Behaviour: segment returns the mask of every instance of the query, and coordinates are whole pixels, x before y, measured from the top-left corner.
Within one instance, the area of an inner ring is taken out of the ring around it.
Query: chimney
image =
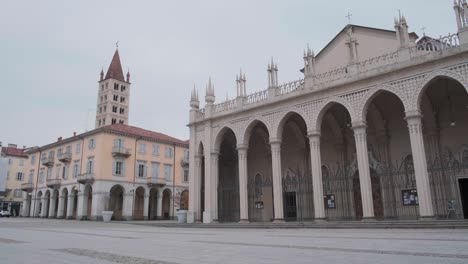
[[[73,136],[76,136],[76,132],[73,132]]]
[[[61,141],[62,139],[62,137],[59,137],[57,140],[57,142]]]
[[[27,146],[23,145],[23,150],[27,148],[25,147]]]
[[[8,147],[13,148],[17,148],[17,144],[13,144],[9,143],[8,146]]]

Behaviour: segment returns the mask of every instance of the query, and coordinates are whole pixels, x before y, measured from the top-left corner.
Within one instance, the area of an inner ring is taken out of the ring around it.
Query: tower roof
[[[106,74],[105,79],[113,78],[119,81],[125,82],[124,76],[120,60],[118,49],[116,49],[110,65]]]

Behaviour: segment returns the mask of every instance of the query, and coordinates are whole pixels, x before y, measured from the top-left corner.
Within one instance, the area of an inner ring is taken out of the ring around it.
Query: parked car
[[[9,211],[5,210],[0,210],[0,217],[10,217],[10,215],[11,215]]]

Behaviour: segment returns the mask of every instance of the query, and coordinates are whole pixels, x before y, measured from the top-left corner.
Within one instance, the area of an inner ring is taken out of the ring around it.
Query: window
[[[11,165],[12,163],[12,159],[10,157],[8,160],[8,164]]]
[[[23,181],[23,173],[22,172],[18,172],[17,175],[17,181]]]
[[[139,161],[137,167],[137,177],[146,177],[147,173],[147,169],[146,162],[144,161]]]
[[[99,113],[102,113],[102,107],[99,108]]]
[[[34,174],[34,170],[31,170],[28,176],[28,183],[33,183]]]
[[[107,110],[107,106],[104,106],[103,108],[103,112],[106,112]]]
[[[122,97],[121,95],[120,99],[120,103],[125,103],[125,97]]]
[[[107,95],[104,95],[104,101],[107,101]],[[104,113],[106,111],[106,107],[104,107]]]
[[[100,101],[102,104],[103,100],[103,96],[100,96]]]
[[[107,90],[108,86],[108,82],[105,83],[105,87]]]
[[[101,120],[98,120],[98,126],[101,126]]]
[[[124,121],[123,120],[119,120],[119,124],[124,124]]]
[[[119,112],[120,114],[124,114],[125,113],[125,109],[124,108],[120,108]]]
[[[122,85],[121,86],[121,92],[124,92],[126,90],[126,86]]]
[[[124,139],[118,138],[116,139],[114,139],[114,148],[120,149],[125,147]]]
[[[183,156],[184,161],[188,161],[189,159],[189,150],[185,150],[184,153],[184,158]]]
[[[21,159],[19,161],[19,166],[24,166],[24,161],[25,160]]]
[[[114,83],[114,90],[119,90],[119,84],[118,83]]]
[[[72,153],[71,145],[70,145],[66,147],[66,153]]]
[[[93,138],[92,138],[88,140],[88,148],[90,149],[94,149],[96,145],[95,139]]]
[[[111,123],[111,124],[115,124],[117,120],[115,119],[117,118],[112,118]]]
[[[86,173],[88,174],[92,174],[93,172],[94,159],[93,158],[89,158],[87,162]]]
[[[172,175],[172,165],[164,165],[164,174],[166,181],[171,181]]]
[[[41,170],[39,176],[39,183],[43,183],[44,181],[44,170]]]
[[[165,147],[165,157],[166,157],[170,158],[173,157],[173,149],[170,147]]]
[[[140,153],[144,153],[142,154],[146,153],[146,144],[144,143],[139,143],[139,144],[138,152]]]
[[[79,170],[79,165],[80,161],[78,160],[79,161],[74,161],[73,170],[73,178],[77,178],[77,175],[78,177],[80,171]]]
[[[117,108],[119,107],[115,106],[112,106],[112,111],[113,113],[117,113]]]
[[[58,156],[59,158],[62,154],[62,150],[60,147],[57,151]]]
[[[62,179],[66,180],[68,179],[68,175],[69,167],[68,165],[64,165],[62,171]]]
[[[52,173],[52,169],[47,169],[47,179],[51,179]]]
[[[18,189],[15,189],[14,192],[14,197],[17,198],[21,198],[22,196],[22,190]]]
[[[188,182],[188,170],[184,170],[183,173],[183,180],[184,182]]]
[[[118,101],[118,95],[114,95],[113,98],[114,101]]]
[[[54,178],[59,179],[60,177],[60,173],[61,175],[62,170],[61,166],[57,166],[56,169],[56,177]]]
[[[120,160],[114,160],[113,167],[113,173],[114,175],[123,176],[125,173],[125,166],[124,161]]]
[[[36,155],[32,155],[31,158],[31,165],[35,164],[36,160]]]
[[[152,154],[156,156],[159,156],[159,145],[155,144],[153,144],[153,149]]]
[[[102,120],[102,125],[105,125],[106,121],[104,117]]]
[[[79,142],[76,144],[76,148],[75,152],[76,154],[80,154],[81,150],[81,142]]]
[[[155,178],[158,178],[159,176],[159,166],[160,164],[156,162],[152,162],[151,165],[152,172],[150,173],[152,173],[151,176]]]

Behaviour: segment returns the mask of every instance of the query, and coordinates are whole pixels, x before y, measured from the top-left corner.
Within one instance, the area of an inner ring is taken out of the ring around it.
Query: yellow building
[[[22,198],[21,184],[25,182],[26,168],[27,155],[25,154],[23,149],[17,148],[17,145],[13,144],[8,144],[8,147],[1,147],[0,143],[1,152],[0,157],[0,210],[9,210],[12,216],[18,216],[21,208],[23,199]]]
[[[102,220],[102,211],[113,211],[113,218],[117,220],[144,219],[172,219],[176,209],[187,209],[188,189],[188,142],[179,140],[163,134],[123,124],[113,124],[65,139],[59,138],[56,142],[40,147],[32,148],[26,151],[28,158],[25,169],[29,174],[28,182],[23,184],[23,190],[27,192],[23,215],[39,217]]]

